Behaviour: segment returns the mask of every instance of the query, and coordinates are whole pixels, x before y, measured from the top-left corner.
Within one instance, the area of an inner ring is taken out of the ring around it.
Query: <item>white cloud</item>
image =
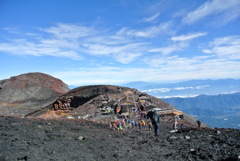
[[[143,21],[146,22],[155,22],[155,21],[160,15],[160,13],[157,13],[153,15],[152,16],[143,18]]]
[[[179,70],[183,70],[187,71],[185,70],[193,65],[191,64],[196,64],[200,61],[198,59],[194,59],[182,57],[180,57],[176,55],[172,56],[168,56],[168,57],[163,56],[159,56],[149,57],[145,59],[145,63],[148,64],[153,67],[161,67],[163,69],[172,69],[170,70],[177,68],[177,72]]]
[[[177,45],[173,45],[173,46],[164,47],[160,48],[157,48],[149,50],[149,52],[159,52],[163,54],[163,55],[167,55],[173,52],[181,50],[180,47],[179,49]]]
[[[159,82],[172,82],[189,80],[198,79],[213,79],[234,78],[239,79],[240,71],[240,63],[238,63],[234,60],[231,60],[209,56],[197,56],[192,58],[188,58],[176,56],[165,57],[159,56],[152,57],[145,58],[145,63],[151,67],[145,66],[140,68],[134,67],[128,68],[124,67],[120,68],[107,67],[91,68],[82,68],[75,71],[70,71],[55,73],[51,74],[63,80],[67,83],[73,85],[78,85],[95,84],[90,82],[96,80],[101,80],[103,84],[117,84],[136,81],[136,80],[150,82],[154,81]],[[199,89],[204,87],[199,86],[193,88]],[[163,91],[168,89],[160,89]],[[105,82],[102,80],[106,80]]]
[[[167,22],[157,25],[153,25],[147,28],[144,28],[141,30],[123,28],[117,32],[113,32],[106,30],[101,30],[93,27],[69,24],[60,23],[54,26],[46,28],[42,28],[37,32],[29,34],[22,34],[23,39],[18,39],[16,38],[9,42],[5,43],[0,43],[0,51],[13,54],[25,56],[27,55],[36,56],[44,56],[65,57],[71,59],[78,60],[82,60],[89,55],[94,56],[101,56],[114,59],[114,60],[123,64],[127,64],[135,60],[139,57],[147,53],[151,45],[152,39],[157,37],[159,35],[167,34],[167,35],[171,33],[171,22]],[[145,39],[136,39],[136,37]],[[169,51],[163,51],[166,53]]]
[[[144,90],[141,92],[145,92],[158,93],[166,93],[171,91],[171,89],[169,88],[160,88],[156,89],[152,89]]]
[[[144,45],[147,43],[140,43],[124,36],[109,33],[86,26],[63,24],[60,23],[55,26],[43,29],[40,29],[41,33],[36,33],[26,36],[22,39],[14,39],[10,42],[4,43],[0,43],[0,51],[17,55],[27,56],[25,55],[38,56],[44,56],[65,57],[70,59],[79,60],[83,60],[85,56],[89,55],[100,56],[104,56],[112,58],[120,63],[127,64],[134,60],[143,54],[145,50]]]
[[[83,45],[85,48],[85,52],[90,54],[93,55],[103,55],[115,58],[118,62],[120,62],[124,64],[127,64],[134,60],[138,57],[142,55],[142,53],[141,53],[143,49],[142,50],[144,44],[142,43],[129,43],[131,44],[126,44],[115,46],[116,45],[110,46],[112,45],[92,44],[83,44]]]
[[[172,53],[178,51],[182,51],[186,46],[187,48],[188,44],[183,42],[175,44],[165,47],[158,48],[152,49],[150,49],[149,52],[159,52],[163,54],[164,55],[168,55]]]
[[[188,24],[192,24],[208,16],[219,16],[219,19],[222,19],[218,22],[223,23],[228,23],[240,17],[240,1],[238,0],[226,0],[228,1],[222,0],[211,0],[213,1],[208,1],[206,2],[195,10],[188,13],[186,17],[184,17],[183,22],[187,23]]]
[[[227,37],[223,37],[214,39],[209,45],[211,49],[207,49],[203,50],[204,53],[211,54],[215,54],[216,56],[223,57],[230,59],[240,59],[240,36],[229,36]]]
[[[17,39],[10,43],[0,43],[0,51],[1,51],[14,54],[17,55],[28,56],[26,55],[37,56],[46,56],[46,55],[58,57],[67,57],[71,59],[80,60],[83,58],[76,52],[70,49],[62,48],[62,49],[57,46],[50,46],[46,44],[36,43],[28,41],[24,39]]]
[[[166,88],[159,88],[151,89],[143,90],[143,92],[159,93],[166,93],[172,91],[174,91],[179,90],[177,91],[181,90],[194,89],[192,90],[198,89],[196,90],[203,89],[209,87],[209,85],[204,85],[200,86],[188,87],[180,87]]]
[[[59,24],[56,26],[44,29],[40,29],[41,33],[36,33],[28,34],[22,39],[14,39],[10,42],[6,43],[0,43],[0,51],[17,55],[27,56],[25,55],[38,56],[45,56],[47,55],[57,57],[66,57],[70,59],[78,60],[82,60],[84,58],[78,52],[80,49],[79,43],[77,39],[88,35],[93,31],[89,28],[80,26],[65,24]],[[22,36],[26,35],[23,32]],[[45,36],[40,36],[40,35],[44,35]],[[20,32],[18,32],[19,36]]]
[[[115,56],[118,60],[120,62],[123,64],[127,64],[131,62],[136,59],[136,58],[141,56],[143,54],[139,53],[134,53],[134,51],[131,53],[120,53]]]
[[[177,36],[171,37],[171,39],[174,43],[171,45],[165,47],[150,49],[149,52],[158,52],[163,54],[164,55],[168,55],[174,52],[181,51],[185,49],[185,48],[189,46],[190,42],[190,40],[203,36],[204,36],[208,33],[204,32],[200,32],[196,33],[190,33],[186,35]]]
[[[169,80],[179,81],[197,79],[209,79],[209,78],[213,79],[234,78],[238,79],[239,78],[240,70],[240,65],[239,60],[230,59],[222,58],[224,57],[208,56],[196,56],[191,58],[176,56],[162,56],[158,55],[158,56],[147,57],[144,59],[145,63],[149,65],[150,67],[154,68],[159,71],[158,72],[153,80],[157,80],[162,81],[166,80],[171,81]]]
[[[158,25],[153,26],[140,30],[133,29],[123,28],[119,31],[118,31],[117,35],[131,36],[136,37],[149,38],[158,37],[156,36],[166,34],[168,35],[173,33],[172,28],[171,30],[172,24],[172,22],[164,22],[166,23],[162,23]]]
[[[207,33],[205,32],[203,33],[193,33],[185,35],[177,36],[171,38],[171,40],[176,41],[185,41],[197,38],[203,36],[207,35]]]
[[[90,27],[81,26],[79,25],[75,25],[59,23],[59,24],[56,25],[58,26],[54,26],[49,28],[42,29],[43,32],[49,33],[55,36],[56,38],[61,39],[77,39],[91,35],[93,35],[95,32],[95,30]]]

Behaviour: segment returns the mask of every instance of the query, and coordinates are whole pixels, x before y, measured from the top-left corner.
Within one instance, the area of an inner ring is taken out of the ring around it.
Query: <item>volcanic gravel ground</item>
[[[240,160],[240,131],[231,129],[193,129],[187,128],[182,131],[175,133],[170,133],[171,125],[167,123],[161,123],[161,131],[160,135],[156,137],[147,131],[132,129],[121,131],[112,130],[108,125],[94,123],[94,122],[79,120],[55,120],[23,119],[12,117],[0,117],[0,161],[8,160],[11,161],[25,160],[36,161],[47,161],[52,160],[65,161],[100,161],[104,160],[109,161],[132,161],[136,160],[141,161],[147,161],[165,160],[173,161],[200,160]]]

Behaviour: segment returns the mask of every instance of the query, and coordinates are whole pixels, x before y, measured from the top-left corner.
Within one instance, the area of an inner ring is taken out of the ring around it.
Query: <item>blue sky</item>
[[[49,74],[62,80],[67,84],[76,86],[92,84],[119,84],[136,81],[157,82],[161,83],[176,82],[195,79],[207,79],[240,78],[240,0],[200,0],[196,1],[190,0],[92,0],[85,1],[81,0],[0,0],[0,43],[1,67],[0,80],[28,72],[40,72]]]

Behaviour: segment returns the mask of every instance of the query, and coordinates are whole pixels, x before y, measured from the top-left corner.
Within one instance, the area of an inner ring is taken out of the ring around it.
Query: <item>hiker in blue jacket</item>
[[[156,110],[154,111],[149,111],[147,115],[148,120],[150,118],[151,121],[154,128],[155,136],[157,136],[160,130],[160,125],[159,127],[160,121],[160,116],[158,115]]]

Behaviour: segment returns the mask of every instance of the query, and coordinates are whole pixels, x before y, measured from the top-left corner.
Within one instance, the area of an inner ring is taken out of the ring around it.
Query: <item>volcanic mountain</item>
[[[135,118],[139,118],[139,115],[146,113],[150,110],[157,110],[163,121],[172,122],[176,116],[182,116],[181,123],[194,125],[196,123],[196,119],[178,110],[173,106],[157,98],[132,88],[109,85],[98,85],[84,86],[69,90],[67,85],[59,79],[53,77],[49,75],[41,73],[27,73],[29,74],[24,74],[0,81],[0,109],[1,115],[10,115],[30,117],[52,118],[56,119],[61,118],[85,118],[102,122],[108,122],[115,119],[119,116],[123,115]]]
[[[150,110],[157,110],[160,116],[162,121],[171,122],[174,120],[174,117],[179,116],[183,118],[180,122],[193,127],[196,123],[196,119],[178,110],[173,106],[157,98],[147,94],[139,91],[133,88],[109,85],[93,85],[91,86],[84,86],[76,88],[70,91],[59,97],[56,101],[42,109],[27,115],[32,117],[51,118],[85,118],[102,122],[108,123],[113,120],[122,115],[128,116],[132,118],[139,118],[140,113],[135,111],[142,111],[143,114]],[[203,126],[207,126],[203,124]]]
[[[42,108],[48,105],[52,102],[58,97],[69,91],[67,84],[60,80],[49,75],[41,73],[28,73],[17,76],[14,76],[8,79],[2,80],[0,82],[0,111],[1,115],[24,115]]]

